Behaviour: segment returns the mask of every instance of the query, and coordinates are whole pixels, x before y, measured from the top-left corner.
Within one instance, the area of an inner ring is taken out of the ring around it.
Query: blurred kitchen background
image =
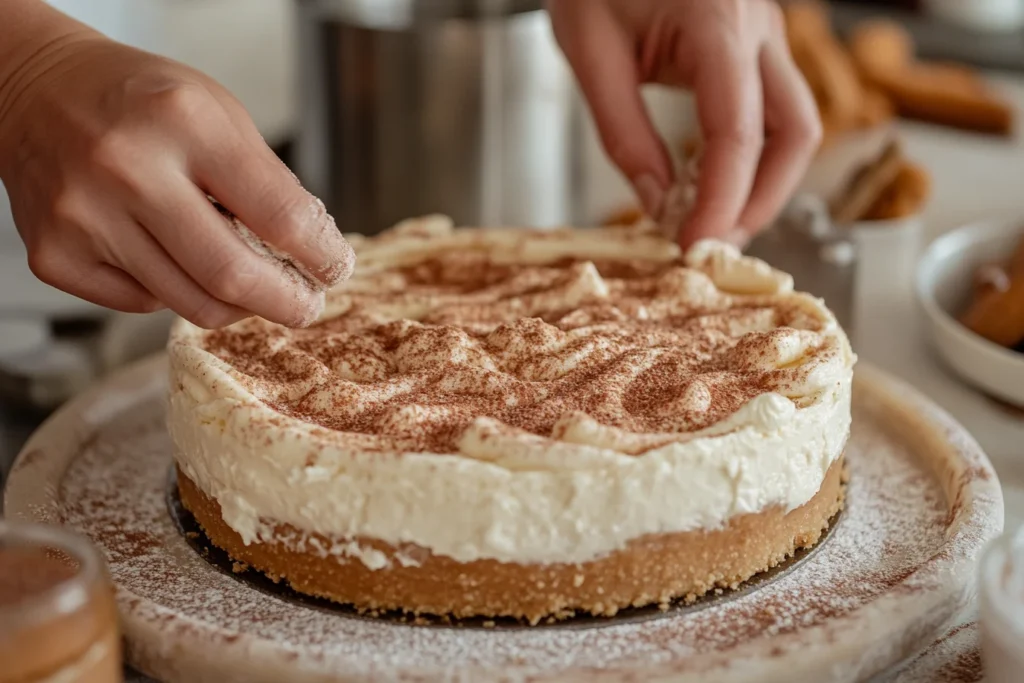
[[[372,233],[410,215],[441,211],[463,224],[590,225],[630,216],[634,204],[628,188],[604,158],[591,122],[553,37],[541,0],[52,0],[52,4],[116,39],[187,63],[219,79],[245,103],[266,140],[326,204],[345,231]],[[0,191],[0,478],[25,437],[48,413],[102,375],[162,347],[171,317],[111,314],[40,284],[30,273],[4,195]],[[913,211],[923,242],[961,224],[995,216],[1024,216],[1024,193],[1019,189],[1024,148],[1013,130],[983,132],[901,118],[901,106],[881,89],[880,107],[850,125],[836,123],[804,188],[812,199],[832,197],[855,170],[898,135],[901,154],[927,175],[928,187]],[[933,395],[975,431],[1022,428],[1023,420],[968,389],[950,398],[927,385],[933,375],[946,388],[956,385],[918,343],[894,345],[876,330],[885,325],[909,338],[916,333],[896,297],[876,296],[864,311],[864,287],[895,291],[908,284],[913,263],[885,246],[889,258],[872,261],[891,281],[858,271],[856,246],[817,229],[778,229],[751,248],[796,273],[798,285],[824,295],[852,330],[861,356],[907,377]],[[956,64],[985,82],[1016,114],[1024,105],[1024,0],[925,0],[828,3],[829,40],[840,46],[868,19],[884,17],[905,32],[920,59]],[[669,146],[681,152],[693,130],[689,98],[682,94],[653,87],[645,94]],[[806,223],[818,204],[798,204],[788,219]],[[823,115],[830,115],[828,81],[818,96]],[[982,442],[990,453],[1002,444]]]

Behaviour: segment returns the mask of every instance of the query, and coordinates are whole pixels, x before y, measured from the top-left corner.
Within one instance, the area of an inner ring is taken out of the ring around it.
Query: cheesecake
[[[374,238],[351,237],[357,256],[356,275],[327,293],[324,312],[313,326],[295,330],[254,318],[211,332],[178,320],[170,338],[169,423],[181,499],[213,543],[237,561],[299,591],[371,612],[389,611],[458,617],[513,617],[531,622],[580,614],[613,615],[621,609],[695,598],[713,589],[736,587],[818,541],[843,503],[844,451],[850,430],[853,353],[842,329],[821,300],[794,290],[792,277],[721,242],[703,240],[684,252],[652,226],[544,230],[456,228],[445,217],[431,216],[405,222]]]

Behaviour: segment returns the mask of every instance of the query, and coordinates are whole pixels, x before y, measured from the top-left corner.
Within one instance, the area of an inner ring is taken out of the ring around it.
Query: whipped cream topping
[[[733,516],[777,506],[792,510],[812,498],[848,438],[853,357],[844,334],[822,302],[793,291],[792,278],[722,243],[701,241],[685,254],[650,228],[552,231],[456,229],[442,216],[403,223],[376,239],[350,238],[361,264],[354,278],[328,293],[322,321],[308,330],[290,330],[255,318],[212,333],[179,321],[169,346],[172,362],[170,428],[181,468],[205,492],[220,502],[226,522],[248,542],[270,539],[272,526],[282,523],[338,541],[322,551],[359,558],[373,569],[388,565],[386,555],[358,543],[366,539],[422,548],[466,562],[483,558],[517,562],[582,562],[606,554],[643,535],[719,527]]]

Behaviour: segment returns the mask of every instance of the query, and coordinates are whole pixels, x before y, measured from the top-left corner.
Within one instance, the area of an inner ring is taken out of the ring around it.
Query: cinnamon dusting
[[[511,429],[553,439],[556,423],[566,415],[585,413],[603,425],[635,433],[684,434],[716,424],[762,393],[773,392],[796,398],[805,392],[812,368],[844,360],[835,333],[825,333],[826,322],[807,314],[806,307],[772,294],[735,295],[718,289],[708,274],[676,260],[658,262],[632,258],[586,260],[563,258],[541,265],[497,263],[486,253],[467,251],[428,256],[417,262],[357,277],[333,294],[347,299],[347,310],[308,329],[290,329],[254,318],[226,329],[204,333],[203,347],[231,365],[248,390],[279,412],[323,427],[357,435],[360,449],[405,452],[451,452],[468,426],[479,417],[491,417]]]

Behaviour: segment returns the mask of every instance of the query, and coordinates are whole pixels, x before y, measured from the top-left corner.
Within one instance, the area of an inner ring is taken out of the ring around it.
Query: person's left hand
[[[696,206],[677,235],[684,246],[706,236],[742,242],[773,219],[800,181],[821,139],[821,124],[812,94],[790,55],[781,8],[771,0],[547,0],[557,38],[574,69],[594,115],[606,151],[634,187],[648,214],[659,220],[674,176],[669,156],[648,115],[638,89],[642,83],[659,83],[694,89],[704,141]]]
[[[324,290],[350,275],[355,255],[320,203],[302,187],[266,144],[240,102],[209,77],[179,63],[111,41],[39,4],[49,21],[12,77],[0,80],[0,104],[0,176],[10,196],[13,217],[26,246],[30,268],[44,282],[99,305],[126,312],[147,312],[166,306],[199,327],[220,328],[254,314],[289,327],[313,324],[324,307]],[[210,197],[243,222],[249,235],[218,212]]]

